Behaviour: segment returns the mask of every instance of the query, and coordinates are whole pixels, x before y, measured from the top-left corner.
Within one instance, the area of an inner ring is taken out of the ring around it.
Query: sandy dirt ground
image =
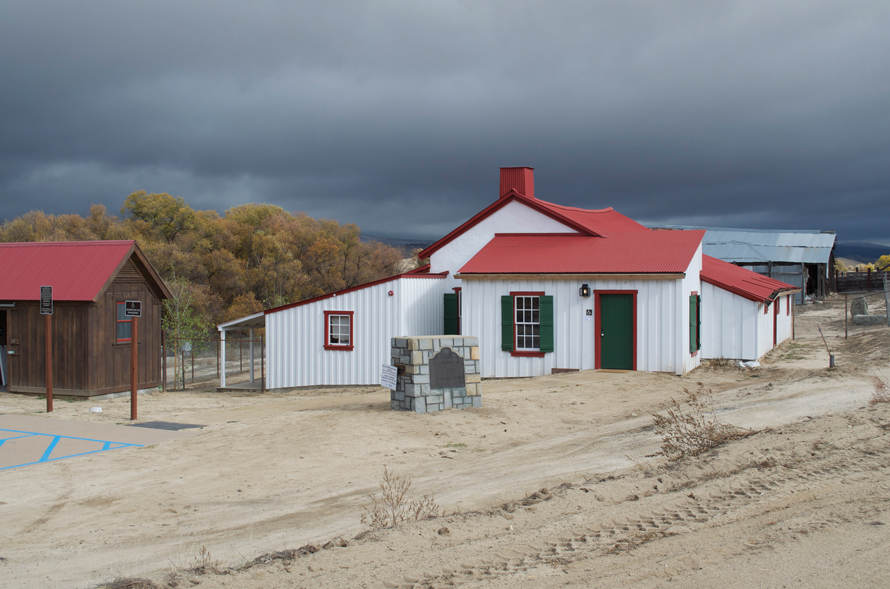
[[[796,341],[785,342],[752,371],[734,366],[705,366],[685,376],[589,371],[527,379],[484,381],[483,408],[421,415],[390,411],[387,391],[376,387],[240,394],[194,391],[140,396],[139,418],[205,425],[184,438],[141,448],[128,448],[0,472],[0,587],[93,587],[116,580],[142,578],[160,586],[250,588],[319,587],[887,587],[890,581],[890,403],[870,404],[876,375],[890,381],[890,328],[853,326],[844,340],[843,298],[797,308]],[[652,416],[700,384],[711,391],[718,420],[757,431],[697,457],[671,461],[655,455],[662,441],[653,431]],[[433,494],[445,516],[370,532],[359,520],[380,484],[384,467],[411,479],[413,495]],[[127,423],[130,407],[125,398],[99,402],[55,402],[55,413],[46,417],[42,400],[0,393],[0,413],[42,415],[46,418]],[[820,326],[838,364],[833,370],[816,325]],[[87,412],[100,404],[102,414]]]

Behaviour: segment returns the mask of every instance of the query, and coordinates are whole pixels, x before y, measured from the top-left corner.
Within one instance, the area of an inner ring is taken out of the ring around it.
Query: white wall
[[[575,230],[517,201],[512,201],[453,240],[434,253],[430,257],[431,273],[449,272],[447,289],[462,286],[459,280],[452,277],[494,237],[496,233],[578,233]]]
[[[748,360],[759,359],[773,348],[773,310],[772,306],[764,313],[765,305],[742,297],[707,283],[703,283],[702,320],[703,357],[708,359],[721,358]],[[790,296],[784,295],[779,297],[778,302],[780,309],[776,324],[777,330],[777,343],[781,343],[792,336],[792,316],[787,314]]]
[[[690,297],[694,292],[701,295],[702,283],[700,277],[700,273],[702,265],[702,246],[700,243],[686,270],[684,279],[680,280],[677,317],[678,346],[675,351],[676,357],[675,364],[680,368],[674,371],[678,374],[685,374],[700,365],[702,357],[701,351],[694,355],[690,353]]]
[[[379,384],[381,365],[390,363],[390,338],[401,335],[439,335],[443,328],[443,278],[412,278],[404,277],[376,285],[304,305],[293,307],[266,315],[268,361],[267,388],[272,389],[298,386]],[[324,349],[325,331],[324,310],[354,311],[353,337],[354,347],[352,351]]]
[[[587,321],[585,310],[595,310],[595,297],[583,298],[578,295],[581,284],[587,283],[592,290],[637,290],[637,371],[677,372],[677,345],[685,345],[683,356],[690,356],[688,338],[688,293],[682,296],[683,280],[503,280],[473,279],[463,281],[463,334],[480,337],[481,368],[483,377],[516,377],[549,374],[553,368],[595,369],[595,316],[591,315]],[[501,296],[517,291],[542,291],[554,297],[554,352],[545,354],[543,358],[517,357],[501,350]],[[686,307],[685,323],[676,320],[677,311]]]
[[[702,354],[704,358],[711,359],[720,358],[752,360],[757,358],[757,331],[763,311],[762,304],[750,300],[710,284],[702,282]]]

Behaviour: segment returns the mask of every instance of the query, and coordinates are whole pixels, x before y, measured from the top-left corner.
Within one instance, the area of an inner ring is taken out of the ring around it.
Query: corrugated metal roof
[[[704,231],[630,231],[612,233],[605,238],[574,234],[498,234],[459,270],[460,274],[577,274],[624,273],[685,273],[703,235]]]
[[[40,286],[49,285],[53,287],[53,300],[58,301],[92,301],[124,261],[135,248],[135,241],[121,241],[5,243],[0,244],[0,300],[17,301],[40,300]]]
[[[703,255],[701,277],[703,281],[753,301],[766,302],[773,301],[776,293],[796,289],[792,285],[767,277],[718,259],[709,255]]]
[[[792,231],[689,227],[678,227],[684,229],[707,229],[703,244],[703,253],[728,262],[739,263],[763,263],[770,262],[797,263],[828,263],[836,237],[834,233],[815,231]]]

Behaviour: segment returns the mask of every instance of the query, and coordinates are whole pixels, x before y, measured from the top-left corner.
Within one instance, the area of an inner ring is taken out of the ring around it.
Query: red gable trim
[[[581,224],[562,214],[549,208],[546,204],[536,199],[532,199],[512,190],[503,196],[447,235],[418,254],[418,258],[427,258],[462,234],[512,201],[517,201],[539,212],[560,222],[582,234],[595,237],[601,237],[600,235]]]
[[[429,265],[405,273],[399,274],[335,292],[288,304],[264,310],[265,315],[305,305],[341,295],[365,289],[370,287],[405,278],[444,278],[448,276],[448,272],[433,274],[429,274]],[[426,269],[426,273],[420,273],[423,269]]]

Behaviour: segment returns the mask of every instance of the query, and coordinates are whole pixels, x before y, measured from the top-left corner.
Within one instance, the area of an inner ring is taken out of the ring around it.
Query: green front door
[[[632,370],[634,354],[633,319],[634,315],[633,300],[633,294],[600,294],[599,298],[600,328],[600,368]]]

